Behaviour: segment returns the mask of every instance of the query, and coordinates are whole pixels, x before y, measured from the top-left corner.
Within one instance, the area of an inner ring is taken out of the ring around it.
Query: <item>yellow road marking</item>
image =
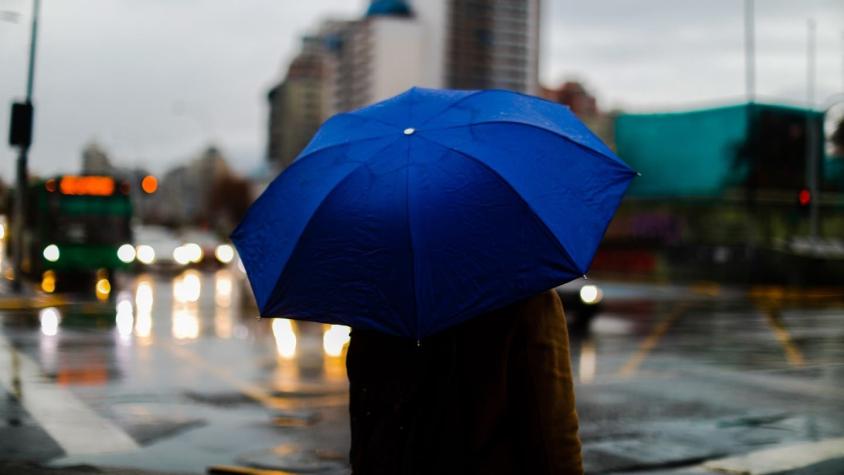
[[[752,286],[748,292],[750,298],[773,300],[831,300],[844,298],[844,287],[819,287],[807,289],[777,286]]]
[[[221,380],[233,386],[242,393],[268,407],[280,409],[273,397],[269,392],[257,385],[245,382],[235,377],[231,372],[210,364],[192,352],[184,348],[174,345],[167,345],[167,348],[176,356],[212,374]]]
[[[687,311],[689,304],[685,303],[680,303],[673,310],[656,325],[646,339],[642,341],[637,352],[633,354],[618,372],[618,376],[629,377],[635,374],[639,367],[644,361],[648,355],[658,344],[661,339],[668,331],[677,319]]]
[[[58,296],[46,296],[24,297],[10,296],[0,298],[0,311],[9,311],[35,309],[58,306],[62,306],[67,303],[66,299]]]
[[[217,465],[215,466],[208,467],[208,474],[211,475],[293,475],[289,472],[276,470],[271,470],[240,466]]]
[[[805,364],[804,356],[792,339],[790,334],[785,327],[783,323],[778,309],[771,307],[766,307],[764,313],[767,321],[775,336],[782,346],[787,360],[791,366],[798,367],[803,367]]]
[[[304,398],[285,398],[277,397],[265,389],[255,384],[243,381],[230,371],[211,364],[188,349],[175,345],[166,345],[171,353],[185,361],[208,372],[224,382],[234,387],[243,394],[268,408],[281,411],[324,406],[335,406],[346,404],[348,400],[346,393],[332,393]]]

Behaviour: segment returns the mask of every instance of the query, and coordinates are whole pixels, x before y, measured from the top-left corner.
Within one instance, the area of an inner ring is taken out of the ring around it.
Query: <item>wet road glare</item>
[[[179,273],[127,276],[109,302],[77,301],[15,309],[7,304],[0,313],[0,387],[6,393],[0,404],[0,459],[35,460],[55,466],[83,464],[202,474],[212,466],[250,466],[299,473],[347,473],[348,423],[344,350],[349,330],[338,326],[257,319],[242,273],[234,266],[213,271],[187,270]],[[796,294],[777,289],[728,290],[712,285],[690,287],[602,283],[605,306],[587,331],[572,332],[572,355],[587,472],[713,473],[728,456],[753,453],[765,448],[837,441],[844,433],[844,295],[835,291]],[[833,450],[830,455],[807,461],[794,470],[823,466],[842,471],[844,452]]]

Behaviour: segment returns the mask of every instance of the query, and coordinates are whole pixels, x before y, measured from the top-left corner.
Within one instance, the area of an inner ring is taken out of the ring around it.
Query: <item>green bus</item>
[[[32,278],[41,280],[41,287],[45,292],[66,291],[94,292],[101,299],[107,299],[111,291],[113,274],[117,270],[130,268],[135,258],[131,227],[132,209],[128,183],[109,176],[79,176],[66,175],[32,182],[29,187],[23,234],[23,271]]]

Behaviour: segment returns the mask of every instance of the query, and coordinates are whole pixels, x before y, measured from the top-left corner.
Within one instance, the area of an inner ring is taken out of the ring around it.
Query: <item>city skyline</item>
[[[35,82],[36,120],[35,143],[31,153],[31,171],[42,174],[76,170],[83,145],[97,139],[121,167],[143,165],[158,173],[193,156],[211,142],[220,147],[240,173],[251,173],[264,161],[266,133],[266,91],[280,80],[299,47],[300,39],[324,18],[355,18],[363,12],[368,2],[331,0],[283,5],[254,0],[235,8],[222,2],[185,3],[76,0],[44,3]],[[572,1],[544,2],[540,71],[542,84],[555,87],[568,78],[583,80],[603,108],[623,107],[632,110],[657,110],[736,101],[744,95],[742,7],[740,0],[723,0],[702,6],[692,2],[639,2],[606,1],[594,6]],[[832,1],[790,2],[775,0],[757,3],[757,97],[805,104],[806,18],[813,17],[818,21],[816,106],[844,87],[844,8]],[[18,15],[3,14],[0,24],[0,98],[3,105],[0,122],[5,140],[8,128],[8,103],[23,96],[29,31],[29,1],[0,0],[0,12],[17,11]],[[4,145],[0,150],[0,173],[7,182],[12,175],[16,151]]]
[[[274,171],[287,167],[307,144],[321,123],[333,115],[385,100],[414,87],[468,89],[500,88],[538,95],[539,0],[430,0],[411,2],[404,0],[372,0],[365,14],[353,20],[324,22],[303,38],[300,52],[291,63],[286,75],[268,94],[269,108],[267,158]]]

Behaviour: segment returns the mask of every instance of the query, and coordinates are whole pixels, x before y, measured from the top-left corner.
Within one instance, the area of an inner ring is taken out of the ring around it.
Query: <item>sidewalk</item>
[[[94,474],[117,475],[185,475],[173,473],[145,471],[134,469],[115,468],[103,467],[96,467],[88,465],[83,465],[59,468],[52,468],[29,462],[21,461],[0,461],[0,473],[6,474],[25,475],[89,475]]]
[[[30,284],[24,283],[22,291],[17,294],[12,288],[12,282],[4,278],[0,278],[0,311],[31,310],[64,305],[67,303],[67,299],[61,296],[42,293]]]

